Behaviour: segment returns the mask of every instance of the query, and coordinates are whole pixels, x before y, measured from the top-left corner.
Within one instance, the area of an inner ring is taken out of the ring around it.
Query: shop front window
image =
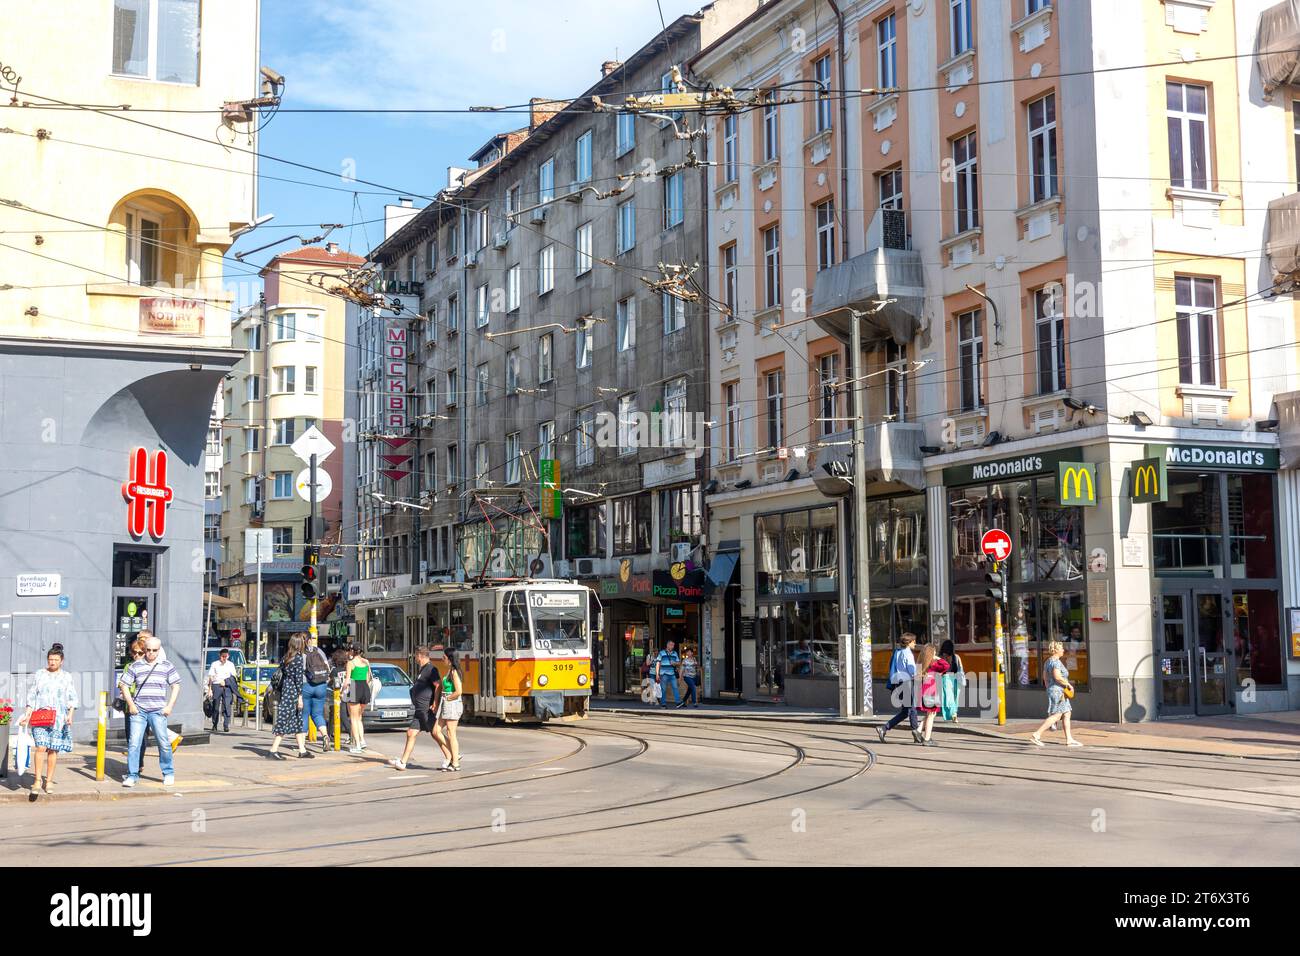
[[[1260,685],[1283,685],[1282,648],[1280,637],[1278,595],[1276,589],[1250,589],[1233,592],[1233,613],[1234,653],[1238,687],[1250,678]]]
[[[805,594],[810,593],[838,594],[838,510],[832,506],[791,512],[759,515],[755,517],[755,539],[756,553],[755,586],[757,595]]]
[[[867,535],[869,542],[869,567],[871,575],[872,665],[874,675],[887,678],[889,659],[903,633],[912,632],[923,642],[929,641],[928,556],[925,498],[922,494],[868,501]]]
[[[1167,478],[1168,501],[1153,503],[1151,515],[1154,564],[1157,575],[1176,577],[1219,578],[1223,577],[1222,526],[1218,475],[1171,471]],[[1270,512],[1272,495],[1269,491]]]
[[[784,616],[785,629],[784,634],[785,647],[784,660],[786,676],[802,678],[839,678],[839,602],[819,601],[805,601],[787,606],[791,611]]]
[[[1274,541],[1276,528],[1273,504],[1273,477],[1267,474],[1229,474],[1227,478],[1227,515],[1229,534],[1231,577],[1256,579],[1277,577],[1277,553]]]

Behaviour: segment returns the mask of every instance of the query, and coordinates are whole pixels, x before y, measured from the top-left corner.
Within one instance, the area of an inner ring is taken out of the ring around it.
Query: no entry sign
[[[992,557],[999,562],[1006,560],[1012,549],[1012,542],[1008,534],[1001,529],[993,528],[986,532],[981,539],[981,549],[983,553]]]

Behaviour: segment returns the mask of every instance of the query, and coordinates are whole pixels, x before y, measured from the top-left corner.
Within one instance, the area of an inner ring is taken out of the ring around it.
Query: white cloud
[[[264,7],[264,59],[289,78],[285,106],[363,108],[415,108],[438,109],[525,103],[532,96],[561,97],[576,95],[597,80],[601,61],[630,56],[661,29],[655,0],[572,0],[536,2],[485,0],[457,4],[446,0],[319,0],[310,6],[310,20],[288,6],[277,17]],[[663,15],[669,19],[698,10],[705,0],[663,0]],[[502,127],[501,119],[477,118],[487,130]],[[451,117],[463,125],[465,115]]]

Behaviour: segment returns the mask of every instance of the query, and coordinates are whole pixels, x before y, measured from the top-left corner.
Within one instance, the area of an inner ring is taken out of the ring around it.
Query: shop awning
[[[1266,93],[1270,94],[1278,87],[1295,83],[1300,79],[1300,0],[1285,0],[1261,12],[1257,31],[1256,52],[1256,63]]]
[[[215,608],[233,608],[244,609],[243,603],[237,600],[208,592],[204,593],[204,601]]]
[[[708,578],[715,589],[724,589],[729,586],[735,575],[740,556],[739,544],[735,548],[726,550],[721,549],[714,554],[708,570]]]

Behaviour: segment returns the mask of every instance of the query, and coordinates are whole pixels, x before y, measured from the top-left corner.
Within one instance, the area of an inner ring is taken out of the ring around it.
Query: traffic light
[[[1004,574],[999,571],[995,570],[985,574],[985,580],[988,586],[985,591],[985,595],[1001,603],[1006,603],[1006,584]]]
[[[304,553],[304,563],[300,571],[300,589],[304,600],[315,600],[322,596],[323,588],[320,579],[320,572],[318,562],[319,551],[313,547],[308,547]]]

